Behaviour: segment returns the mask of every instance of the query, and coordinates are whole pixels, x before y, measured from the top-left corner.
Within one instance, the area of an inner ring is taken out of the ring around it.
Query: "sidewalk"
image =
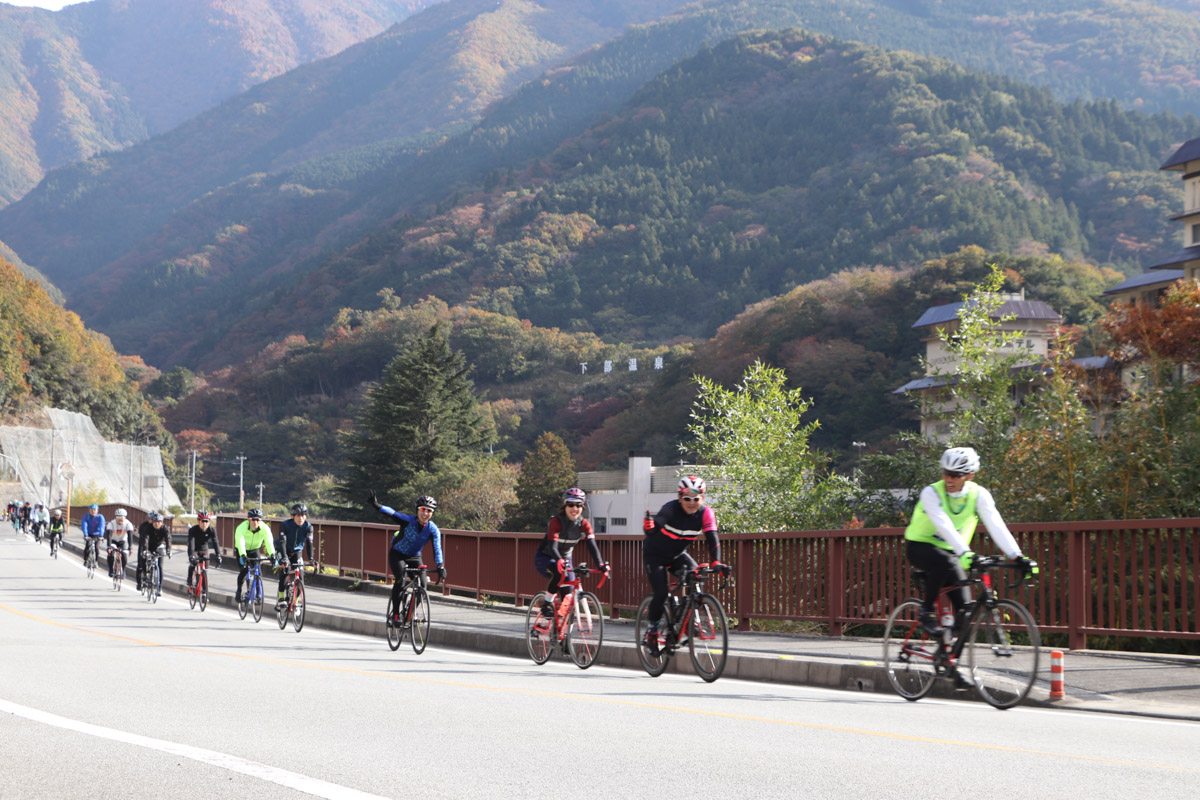
[[[1049,701],[1049,650],[1044,648],[1039,680],[1026,704],[1044,707],[1200,721],[1200,657],[1093,651],[1067,651],[1065,658],[1065,700]],[[723,676],[859,691],[893,693],[880,660],[880,640],[730,631],[730,657]],[[432,608],[431,643],[444,646],[528,658],[524,638],[524,610],[504,605],[486,605],[475,600],[431,594]],[[307,609],[305,625],[383,638],[387,589],[379,584],[364,584],[358,592],[346,589],[353,581],[319,575],[306,582]],[[604,642],[598,664],[639,670],[632,623],[609,618],[605,620]],[[236,579],[236,560],[226,556],[223,569],[210,569],[210,604],[232,608]],[[186,545],[175,545],[174,558],[165,562],[163,590],[184,594],[187,568]],[[261,624],[280,635],[295,635],[290,629],[278,631],[273,608],[277,580],[269,569],[263,577],[268,601]],[[933,695],[977,701],[975,693],[955,693],[941,680]],[[691,672],[687,656],[672,658],[672,671]],[[78,555],[81,538],[76,528],[65,549]]]

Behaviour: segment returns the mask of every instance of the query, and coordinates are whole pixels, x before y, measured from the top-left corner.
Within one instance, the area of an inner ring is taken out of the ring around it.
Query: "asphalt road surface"
[[[1200,780],[1200,723],[1026,708],[1001,712],[980,703],[927,700],[912,704],[891,696],[722,679],[711,686],[691,677],[666,675],[657,679],[635,672],[597,667],[584,671],[556,659],[540,668],[524,660],[433,647],[416,657],[406,645],[395,654],[380,640],[315,630],[280,631],[271,615],[258,624],[216,607],[200,614],[172,596],[149,606],[129,583],[117,594],[101,571],[90,581],[74,558],[49,559],[47,549],[4,528],[0,542],[0,798],[172,798],[645,797],[657,794],[727,797],[911,797],[950,792],[1001,797],[1121,798],[1190,796]]]

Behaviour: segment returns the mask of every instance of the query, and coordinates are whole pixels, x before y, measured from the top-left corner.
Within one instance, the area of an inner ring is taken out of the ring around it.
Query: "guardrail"
[[[1015,524],[1011,528],[1025,553],[1041,564],[1041,574],[1032,587],[1019,590],[1019,598],[1029,607],[1043,632],[1066,633],[1071,649],[1084,649],[1089,634],[1200,640],[1200,519],[1177,519]],[[806,621],[826,624],[831,635],[841,636],[849,626],[883,623],[896,603],[913,594],[901,528],[722,535],[723,556],[733,569],[737,587],[718,593],[740,629],[747,630],[751,619]],[[443,529],[443,548],[450,579],[444,590],[471,593],[478,599],[501,596],[521,606],[546,586],[532,567],[542,533],[475,532]],[[369,579],[389,580],[386,554],[395,526],[312,519],[320,565]],[[613,578],[597,593],[613,613],[635,610],[647,591],[642,564],[640,536],[598,535],[600,550],[613,567]],[[219,516],[216,525],[222,548],[232,549],[233,530],[245,517]],[[976,543],[978,551],[987,554],[990,543],[981,527]],[[708,559],[702,540],[692,553],[700,562]],[[426,547],[425,560],[432,564],[431,547]],[[586,554],[577,550],[577,560],[587,560]],[[279,520],[268,520],[277,533]]]

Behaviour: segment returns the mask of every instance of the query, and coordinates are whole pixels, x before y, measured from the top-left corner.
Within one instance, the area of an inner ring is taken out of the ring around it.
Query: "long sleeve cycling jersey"
[[[98,538],[104,535],[106,523],[105,519],[102,515],[89,513],[82,518],[80,525],[82,531],[85,538],[91,537]]]
[[[697,511],[689,513],[677,499],[664,504],[653,519],[654,524],[652,529],[646,533],[645,548],[649,551],[665,555],[674,552],[682,553],[690,543],[703,535],[706,539],[711,560],[720,561],[720,550],[715,513],[710,506],[704,505]]]
[[[548,531],[540,546],[540,551],[550,559],[572,559],[573,549],[580,540],[586,540],[597,566],[602,565],[603,561],[596,542],[594,532],[590,521],[581,517],[573,523],[563,514],[557,514],[548,522]]]
[[[971,482],[963,495],[974,495],[974,513],[987,530],[993,541],[1010,557],[1015,558],[1021,554],[1020,548],[998,511],[990,491]],[[935,485],[928,485],[920,493],[919,505],[936,532],[936,537],[942,539],[958,556],[970,549],[969,540],[959,531],[942,503],[942,498]],[[946,497],[951,503],[958,498]],[[908,539],[917,538],[906,533]]]
[[[171,540],[169,528],[164,524],[156,528],[152,522],[146,521],[139,525],[137,530],[139,549],[142,552],[157,550],[159,546],[164,546],[167,553],[171,553]]]
[[[305,557],[311,562],[313,551],[313,526],[307,520],[301,525],[297,525],[293,519],[288,519],[282,523],[279,539],[281,552],[288,553],[303,548]]]
[[[135,530],[133,525],[126,518],[116,517],[107,524],[105,531],[106,546],[114,547],[127,552],[132,548],[132,535]]]
[[[436,565],[444,564],[440,529],[431,521],[422,526],[414,515],[398,512],[385,505],[378,508],[379,512],[400,522],[403,527],[393,537],[391,548],[406,558],[418,557],[426,543],[432,539]]]
[[[210,524],[207,531],[198,524],[190,527],[188,531],[187,550],[189,558],[195,555],[198,550],[209,550],[213,552],[219,552],[219,545],[214,527]]]
[[[251,520],[245,520],[235,529],[234,538],[234,545],[237,555],[245,556],[251,551],[257,551],[261,548],[265,548],[268,555],[275,556],[275,551],[270,526],[265,522],[259,522],[257,528],[251,527]]]

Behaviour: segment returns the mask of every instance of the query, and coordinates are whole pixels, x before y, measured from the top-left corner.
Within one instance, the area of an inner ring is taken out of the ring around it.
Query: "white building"
[[[628,469],[622,470],[579,472],[577,485],[588,494],[586,512],[597,533],[643,535],[642,523],[646,510],[655,514],[664,503],[676,499],[679,478],[684,475],[697,474],[698,468],[693,465],[652,466],[651,456],[631,450],[628,459]],[[713,481],[709,481],[710,491],[716,488]]]

